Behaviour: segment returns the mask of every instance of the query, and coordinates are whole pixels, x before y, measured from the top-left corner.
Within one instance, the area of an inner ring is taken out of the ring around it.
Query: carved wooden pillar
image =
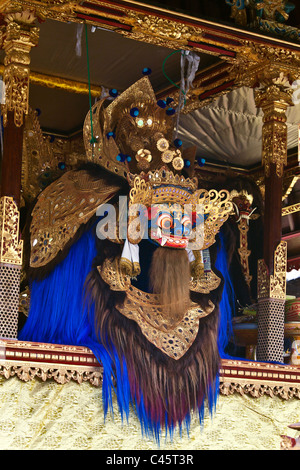
[[[39,29],[33,25],[35,19],[34,15],[27,11],[14,13],[6,13],[5,18],[6,25],[3,34],[3,42],[2,47],[5,51],[3,79],[5,86],[5,101],[2,105],[2,111],[4,126],[4,142],[1,175],[0,220],[0,338],[17,338],[20,289],[20,276],[22,264],[22,243],[19,236],[19,207],[21,191],[22,154],[23,142],[23,132],[24,118],[28,111],[30,49],[37,44]]]
[[[264,260],[259,260],[258,267],[258,332],[257,357],[259,361],[283,362],[284,342],[284,315],[286,288],[286,273],[287,251],[286,242],[281,241],[282,231],[282,222],[281,218],[282,208],[282,184],[283,170],[287,160],[287,138],[286,111],[288,107],[293,104],[291,99],[292,91],[289,87],[283,85],[282,81],[271,80],[255,93],[256,105],[262,109],[264,113],[262,135],[262,160],[265,171],[265,202],[264,225]]]

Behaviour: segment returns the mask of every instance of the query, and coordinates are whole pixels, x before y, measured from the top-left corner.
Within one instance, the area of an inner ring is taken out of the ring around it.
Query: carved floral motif
[[[22,257],[23,241],[19,241],[19,212],[16,204],[13,199],[14,198],[4,196],[0,200],[0,262],[10,264],[21,266],[22,264]]]
[[[277,247],[275,251],[274,258],[274,274],[269,274],[264,260],[258,260],[258,298],[262,299],[267,298],[285,300],[286,294],[286,275],[287,253],[287,244],[285,241],[281,241]]]

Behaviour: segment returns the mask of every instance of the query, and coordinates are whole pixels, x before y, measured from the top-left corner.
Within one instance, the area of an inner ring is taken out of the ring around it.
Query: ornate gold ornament
[[[255,90],[255,98],[256,106],[262,108],[264,115],[263,119],[262,140],[262,161],[265,168],[265,173],[268,177],[270,173],[270,164],[276,165],[276,173],[279,177],[283,177],[283,169],[287,162],[287,138],[286,111],[288,107],[293,105],[292,98],[292,89],[283,84],[277,83],[273,80],[261,89]]]
[[[125,20],[124,18],[125,23],[132,26],[132,30],[129,34],[126,30],[119,31],[124,35],[134,39],[158,45],[165,46],[165,41],[168,41],[168,47],[175,49],[181,49],[185,48],[190,40],[200,40],[202,36],[202,30],[201,28],[163,18],[159,16],[142,13],[133,10],[129,10]]]
[[[152,156],[150,151],[146,149],[140,149],[136,154],[135,158],[138,163],[138,168],[141,170],[145,170],[149,169],[150,165],[150,163],[152,160]]]
[[[23,241],[19,239],[19,211],[17,206],[12,197],[3,196],[0,200],[0,263],[8,264],[16,266],[21,266],[22,264]]]
[[[27,382],[37,378],[43,381],[52,380],[59,384],[66,384],[72,381],[79,383],[88,382],[92,385],[97,387],[101,385],[103,373],[102,367],[96,359],[92,352],[87,348],[79,346],[75,346],[19,341],[8,339],[0,339],[0,375],[6,379],[15,376],[21,380]]]
[[[45,187],[68,171],[74,168],[85,161],[86,158],[84,145],[81,136],[68,139],[57,137],[52,143],[49,136],[44,135],[40,127],[36,111],[29,108],[28,114],[25,119],[23,138],[22,171],[22,196],[25,201],[32,202]]]
[[[233,204],[233,212],[232,214],[238,226],[240,234],[240,242],[238,250],[240,257],[241,264],[245,279],[249,287],[252,279],[249,269],[249,257],[251,252],[248,248],[248,241],[249,221],[252,219],[257,219],[260,215],[254,213],[255,209],[256,208],[252,209],[253,197],[245,191],[239,192],[235,190],[230,192],[230,197]]]
[[[272,299],[285,300],[286,296],[286,278],[287,256],[287,244],[285,241],[281,241],[277,247],[274,254],[274,274],[269,274],[264,260],[258,260],[258,299]]]
[[[292,205],[284,207],[282,210],[282,216],[283,216],[298,212],[300,211],[300,203],[297,203]]]
[[[11,377],[18,377],[20,381],[28,382],[37,378],[42,381],[53,380],[57,383],[63,385],[73,381],[80,383],[87,382],[96,387],[101,386],[103,375],[103,369],[91,351],[85,347],[26,342],[6,339],[1,339],[0,346],[0,357],[1,361],[0,376],[7,380]],[[287,401],[293,398],[300,399],[300,392],[299,367],[285,364],[281,365],[269,363],[264,364],[253,361],[246,361],[222,359],[220,369],[220,395],[229,396],[234,394],[247,395],[254,399],[266,396],[271,397],[278,397],[283,400]]]
[[[92,124],[89,112],[86,117],[83,132],[87,158],[103,166],[108,170],[126,179],[129,171],[133,173],[140,173],[139,165],[144,161],[147,165],[147,169],[156,168],[161,162],[161,153],[157,148],[157,134],[162,135],[169,141],[173,138],[174,118],[166,114],[166,110],[159,107],[153,90],[148,77],[144,77],[135,83],[116,98],[104,110],[104,103],[106,99],[98,101],[92,108]],[[137,116],[131,112],[132,108],[136,111]],[[128,155],[132,159],[128,165]]]
[[[198,277],[192,277],[191,281],[190,282],[190,289],[191,291],[200,293],[207,294],[216,289],[219,287],[221,280],[212,270],[208,270],[210,271],[205,271]]]
[[[6,125],[7,115],[8,110],[14,112],[14,122],[17,127],[23,124],[24,117],[28,112],[30,57],[31,48],[37,45],[39,34],[39,28],[33,24],[35,17],[30,11],[25,11],[21,13],[14,13],[8,14],[5,18],[6,24],[4,41],[2,46],[5,52],[3,78],[5,85],[5,102],[2,106],[4,125]]]
[[[243,395],[248,395],[254,398],[259,398],[265,395],[269,397],[279,397],[284,400],[289,400],[293,398],[300,398],[299,375],[299,367],[285,364],[264,363],[252,361],[244,361],[223,359],[220,371],[220,394],[227,396],[237,393]]]
[[[207,249],[215,242],[215,238],[221,227],[227,220],[232,210],[232,203],[230,200],[230,193],[226,190],[222,190],[218,191],[213,189],[211,190],[201,190],[197,191],[197,203],[203,208],[204,218],[204,234],[203,247],[200,249]]]
[[[206,310],[201,309],[198,305],[192,302],[181,320],[176,323],[171,319],[166,318],[162,307],[159,302],[159,298],[157,295],[144,292],[132,286],[130,277],[123,272],[120,268],[120,260],[116,258],[112,261],[106,259],[102,266],[98,266],[98,271],[102,278],[109,286],[112,291],[122,291],[126,292],[126,297],[124,303],[116,307],[124,316],[136,322],[147,339],[168,356],[176,360],[180,359],[186,352],[194,341],[198,332],[200,319],[210,314],[215,308],[214,304],[210,301],[209,306]]]
[[[98,271],[102,278],[109,286],[111,290],[116,291],[128,291],[131,285],[131,280],[130,276],[124,273],[124,270],[120,269],[120,260],[118,257],[113,260],[106,259],[102,266],[97,267]]]
[[[238,226],[240,234],[240,246],[238,250],[240,257],[242,269],[244,274],[247,285],[250,287],[251,282],[252,278],[249,271],[249,257],[251,253],[251,252],[248,248],[248,237],[247,237],[249,229],[248,221],[244,218],[242,218],[239,223]]]
[[[102,180],[94,180],[84,171],[76,171],[74,170],[67,173],[49,186],[41,193],[33,210],[32,214],[31,233],[30,239],[31,243],[30,266],[34,268],[40,267],[45,265],[55,258],[55,257],[74,236],[81,225],[86,223],[96,212],[98,206],[110,200],[120,187],[114,186],[109,186]]]
[[[169,324],[164,315],[163,307],[159,304],[159,300],[157,296],[143,292],[132,286],[126,294],[124,305],[116,307],[124,316],[135,321],[140,327],[142,332],[147,339],[168,356],[176,360],[180,359],[190,347],[194,341],[198,333],[200,319],[206,316],[213,311],[214,305],[210,301],[210,307],[205,311],[196,304],[192,303],[190,308],[188,308],[181,321],[175,325]]]

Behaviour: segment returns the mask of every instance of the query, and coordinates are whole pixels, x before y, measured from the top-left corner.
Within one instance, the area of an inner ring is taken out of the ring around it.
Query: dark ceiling
[[[91,27],[88,28],[88,41],[86,42],[84,30],[80,33],[79,25],[62,23],[49,20],[40,25],[40,34],[39,45],[31,51],[31,70],[52,76],[65,78],[87,83],[88,79],[87,50],[88,46],[90,77],[91,84],[102,86],[108,89],[115,88],[120,92],[142,77],[142,70],[146,67],[152,68],[151,83],[156,93],[171,84],[166,77],[165,74],[176,83],[180,78],[180,54],[173,54],[168,58],[172,51],[166,48],[131,40],[111,31],[98,28],[93,32]],[[83,120],[89,108],[89,100],[88,95],[81,95],[60,90],[42,87],[32,84],[30,90],[30,106],[40,110],[40,121],[42,128],[50,132],[61,134],[70,134],[82,128]],[[201,70],[218,61],[214,56],[202,54],[201,59]],[[76,54],[77,34],[79,34],[79,39],[81,55]],[[166,59],[164,73],[163,64]]]

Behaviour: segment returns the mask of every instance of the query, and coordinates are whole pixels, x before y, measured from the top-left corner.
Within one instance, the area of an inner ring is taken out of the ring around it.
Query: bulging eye
[[[164,213],[160,215],[157,220],[157,225],[162,229],[166,229],[164,230],[170,229],[173,225],[173,220],[170,214]]]
[[[183,234],[189,234],[192,229],[192,223],[189,217],[188,216],[184,216],[181,221],[181,223],[183,227]]]

